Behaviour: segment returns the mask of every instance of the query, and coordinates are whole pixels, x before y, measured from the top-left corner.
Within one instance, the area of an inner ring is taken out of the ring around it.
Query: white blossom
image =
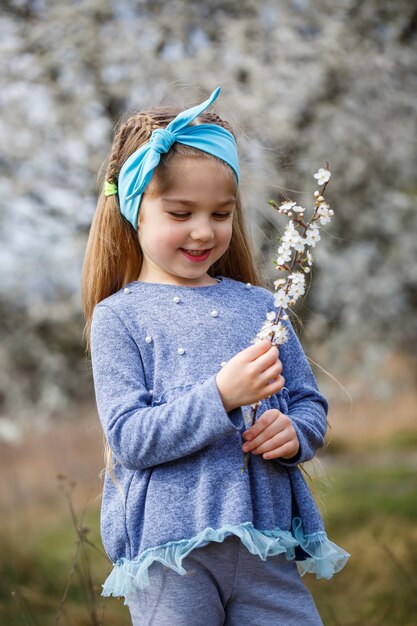
[[[330,218],[328,214],[327,214],[320,216],[320,220],[319,220],[322,225],[324,225],[329,222],[330,222]]]
[[[279,255],[276,260],[279,266],[281,266],[285,264],[286,262],[291,260],[291,252],[288,250],[283,250]]]
[[[285,308],[288,307],[290,299],[288,295],[285,291],[284,289],[280,289],[275,295],[274,293],[274,306],[277,307],[281,307]]]
[[[295,226],[293,221],[291,220],[290,220],[284,232],[284,234],[281,241],[284,242],[288,242],[292,243],[293,239],[298,235],[298,233]]]
[[[315,245],[321,238],[318,227],[314,227],[314,225],[310,226],[305,235],[305,238],[306,244],[315,247]]]
[[[304,241],[298,232],[294,225],[294,223],[291,219],[287,226],[281,239],[281,243],[278,249],[279,259],[277,259],[278,264],[281,265],[287,261],[291,260],[291,254],[290,252],[292,248],[302,251],[304,250]]]
[[[257,334],[255,340],[254,338],[253,343],[265,339],[272,339],[272,343],[276,345],[280,345],[286,341],[287,341],[289,334],[287,329],[281,321],[277,324],[273,324],[270,320],[266,320],[263,325],[261,329]],[[271,338],[274,333],[274,339]]]
[[[324,225],[329,222],[334,212],[332,211],[327,203],[323,202],[324,203],[321,203],[317,210],[317,215],[319,216],[321,225]]]
[[[292,284],[289,288],[289,293],[293,300],[296,300],[297,298],[305,293],[305,290],[304,285],[300,284]]]
[[[284,324],[283,325],[280,321],[278,324],[273,327],[275,335],[273,340],[273,344],[277,345],[281,345],[287,341],[289,336],[288,330],[287,329]]]
[[[303,252],[306,244],[306,242],[301,235],[298,235],[298,237],[295,242],[293,246],[294,249],[299,252]]]
[[[301,272],[295,272],[289,275],[289,279],[291,282],[289,286],[288,293],[291,298],[295,300],[300,296],[305,293],[305,275]]]
[[[270,333],[268,329],[269,328],[262,327],[260,331],[257,334],[255,340],[253,340],[253,343],[257,343],[259,341],[267,339],[270,339]]]
[[[302,273],[297,271],[290,274],[288,278],[291,280],[292,284],[300,284],[304,285],[305,283],[305,277]]]
[[[268,320],[265,320],[260,330],[253,341],[255,344],[257,340],[258,341],[265,339],[270,339],[272,334],[272,330],[273,322],[267,319]]]
[[[285,278],[279,278],[274,281],[275,290],[276,290],[281,286],[286,283],[286,282]]]
[[[287,253],[291,251],[292,245],[290,242],[286,241],[284,241],[278,248],[278,254]]]
[[[293,207],[296,206],[296,202],[293,202],[289,201],[283,203],[279,206],[278,211],[285,214],[292,210]]]
[[[319,168],[318,172],[314,174],[314,178],[316,178],[319,185],[323,185],[325,183],[329,181],[331,175],[330,171],[323,168]]]

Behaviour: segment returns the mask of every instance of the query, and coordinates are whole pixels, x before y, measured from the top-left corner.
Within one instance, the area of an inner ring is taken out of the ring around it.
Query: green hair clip
[[[107,181],[105,181],[103,190],[105,196],[109,196],[117,194],[117,187],[115,183],[111,183]]]

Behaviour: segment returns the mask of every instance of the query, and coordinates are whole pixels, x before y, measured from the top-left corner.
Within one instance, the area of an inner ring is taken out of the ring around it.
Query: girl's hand
[[[285,378],[281,375],[282,369],[282,363],[278,358],[279,350],[269,339],[257,342],[238,353],[226,363],[216,376],[216,382],[225,408],[227,412],[235,408],[251,404],[268,397],[280,391],[285,384]]]
[[[265,411],[252,427],[243,433],[246,442],[242,447],[243,452],[252,452],[255,454],[263,454],[263,459],[271,459],[278,458],[289,459],[293,457],[298,453],[300,446],[296,432],[289,417],[276,409],[270,409]]]

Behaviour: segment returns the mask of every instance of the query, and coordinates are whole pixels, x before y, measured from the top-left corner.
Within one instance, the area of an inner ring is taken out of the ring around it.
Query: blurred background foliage
[[[310,208],[316,186],[312,175],[329,160],[332,176],[326,195],[335,215],[316,250],[311,289],[296,310],[304,324],[297,329],[330,406],[328,445],[319,456],[322,470],[315,482],[331,537],[355,555],[346,569],[330,582],[310,583],[327,625],[413,624],[417,583],[415,471],[416,466],[417,214],[416,154],[417,120],[417,8],[413,0],[257,0],[192,2],[188,0],[3,0],[0,10],[0,132],[0,317],[0,445],[3,560],[0,593],[0,623],[50,623],[62,596],[71,562],[73,525],[54,479],[54,471],[64,472],[78,483],[80,509],[87,500],[92,535],[98,544],[101,435],[95,411],[90,366],[84,354],[79,283],[86,238],[95,207],[97,173],[106,156],[114,128],[121,115],[157,103],[196,104],[220,84],[222,91],[213,108],[232,123],[238,135],[242,174],[241,191],[259,265],[267,281],[276,278],[272,260],[283,223],[266,201],[291,199]],[[84,610],[82,590],[69,595],[61,621],[79,625],[94,623]],[[104,624],[126,623],[125,606],[110,600]],[[108,564],[97,556],[97,587]]]

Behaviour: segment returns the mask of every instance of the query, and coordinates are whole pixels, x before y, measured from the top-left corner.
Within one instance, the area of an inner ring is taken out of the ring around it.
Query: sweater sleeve
[[[324,445],[324,439],[327,428],[328,403],[325,397],[319,390],[317,382],[300,342],[289,320],[285,320],[285,324],[288,330],[289,336],[287,341],[279,347],[279,357],[283,366],[282,374],[285,379],[285,386],[288,391],[288,410],[287,414],[291,419],[299,440],[300,448],[296,456],[289,459],[277,459],[280,463],[291,466],[311,460],[314,456],[317,449]]]
[[[187,390],[178,397],[158,406],[149,406],[149,391],[146,386],[143,364],[139,349],[128,329],[118,315],[109,306],[100,304],[95,307],[91,329],[91,353],[93,377],[97,408],[105,436],[118,461],[124,466],[131,470],[143,469],[180,458],[197,451],[230,433],[242,430],[242,409],[226,412],[215,379],[215,375]]]

